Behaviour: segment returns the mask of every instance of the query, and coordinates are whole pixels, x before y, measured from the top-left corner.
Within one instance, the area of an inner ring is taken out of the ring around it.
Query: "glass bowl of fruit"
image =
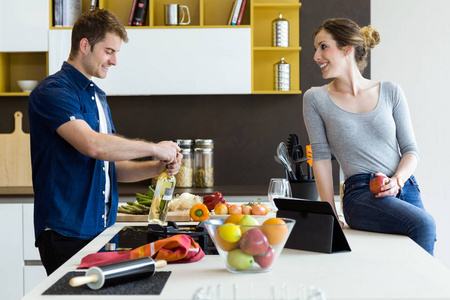
[[[257,219],[250,215],[234,214],[225,219],[209,219],[204,222],[209,234],[212,239],[219,254],[226,266],[228,271],[235,273],[254,273],[267,272],[271,271],[283,249],[295,223],[295,220],[286,218],[269,218],[265,220]]]

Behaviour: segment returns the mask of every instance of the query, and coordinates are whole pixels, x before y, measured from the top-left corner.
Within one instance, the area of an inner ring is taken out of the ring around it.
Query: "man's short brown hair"
[[[111,12],[105,9],[95,9],[84,13],[78,18],[73,27],[71,41],[71,50],[69,59],[74,59],[77,54],[78,54],[80,41],[84,38],[88,40],[92,48],[99,42],[100,42],[105,38],[107,33],[111,33],[120,37],[124,42],[128,42],[128,38],[127,33],[123,25],[117,17]]]

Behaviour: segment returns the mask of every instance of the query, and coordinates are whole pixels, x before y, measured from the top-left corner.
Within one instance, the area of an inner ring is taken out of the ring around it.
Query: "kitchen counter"
[[[284,285],[288,296],[286,299],[294,299],[300,284],[308,288],[313,285],[325,292],[327,300],[340,299],[450,299],[450,271],[406,236],[381,234],[345,229],[345,234],[353,251],[329,254],[284,249],[273,270],[267,273],[251,274],[234,274],[227,271],[219,256],[215,255],[207,255],[199,262],[184,264],[169,264],[164,270],[172,273],[160,296],[115,296],[115,299],[191,299],[193,294],[201,287],[216,287],[220,283],[222,299],[234,299],[233,294],[235,288],[239,299],[272,299],[272,288],[275,292],[276,299],[280,299]],[[108,229],[84,248],[22,299],[25,300],[38,300],[55,299],[55,296],[40,296],[44,291],[68,272],[75,270],[84,256],[97,251],[125,226],[142,226],[142,223],[118,223]],[[77,299],[110,299],[110,296],[78,296]],[[74,296],[57,296],[58,300],[74,299]]]

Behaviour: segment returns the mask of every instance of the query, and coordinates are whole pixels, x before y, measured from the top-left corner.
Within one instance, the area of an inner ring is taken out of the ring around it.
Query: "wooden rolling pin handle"
[[[96,274],[91,274],[93,275],[85,276],[81,276],[73,277],[69,282],[70,286],[75,287],[77,287],[88,283],[92,283],[97,282],[98,278]]]
[[[158,260],[156,261],[155,262],[155,267],[158,268],[162,268],[166,266],[167,265],[167,261],[165,260]]]

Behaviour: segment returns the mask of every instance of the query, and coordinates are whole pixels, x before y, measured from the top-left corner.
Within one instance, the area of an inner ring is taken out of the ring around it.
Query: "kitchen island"
[[[358,231],[346,228],[344,232],[353,251],[328,254],[284,249],[273,270],[267,273],[251,274],[234,274],[227,271],[224,264],[218,255],[208,255],[198,262],[185,264],[170,264],[160,271],[168,271],[172,272],[160,296],[136,295],[113,296],[116,299],[190,299],[198,289],[209,286],[216,288],[220,283],[221,299],[282,299],[282,292],[288,293],[286,299],[296,299],[298,289],[302,285],[308,288],[313,285],[323,291],[328,299],[450,299],[450,270],[405,236],[381,234]],[[70,299],[110,299],[112,295],[102,296],[44,296],[41,294],[67,273],[75,270],[84,256],[98,251],[125,226],[142,226],[144,223],[116,223],[95,239],[23,298],[23,300]],[[236,291],[237,298],[233,298]],[[275,292],[275,298],[271,297]]]

